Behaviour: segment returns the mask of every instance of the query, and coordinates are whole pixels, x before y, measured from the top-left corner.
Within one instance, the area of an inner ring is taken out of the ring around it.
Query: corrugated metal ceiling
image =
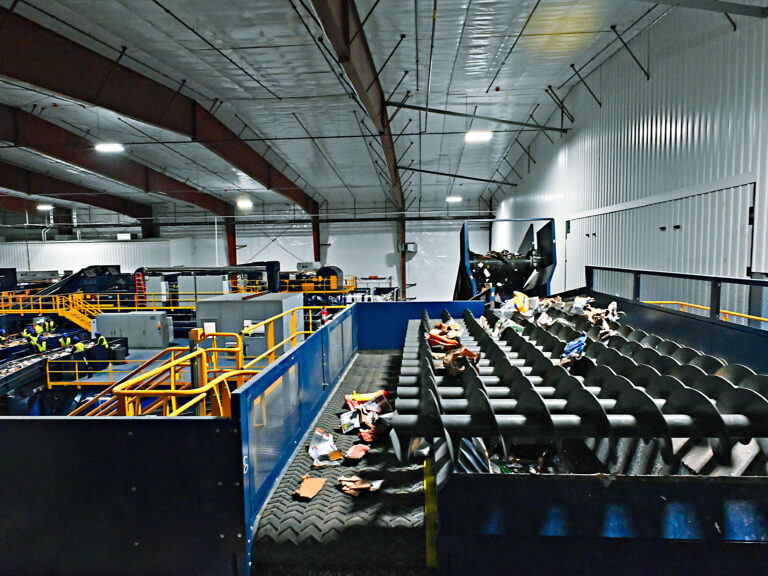
[[[361,138],[362,111],[349,94],[337,64],[317,39],[323,36],[305,2],[264,0],[99,0],[22,0],[16,8],[19,13],[115,59],[121,46],[127,46],[125,64],[174,87],[186,79],[185,91],[207,106],[223,100],[215,114],[327,208],[384,207],[382,184],[373,165],[380,148],[376,141]],[[407,35],[380,75],[384,91],[396,102],[410,89],[412,104],[525,122],[536,108],[535,120],[543,122],[555,108],[543,90],[548,85],[558,86],[571,77],[570,63],[582,65],[614,39],[610,24],[624,31],[653,5],[627,0],[438,0],[435,20],[431,1],[389,0],[378,5],[364,28],[377,66],[381,67],[401,35]],[[91,138],[112,138],[129,143],[133,158],[223,198],[252,193],[255,203],[285,204],[286,200],[237,172],[210,152],[173,134],[99,109],[68,103],[54,108],[48,96],[0,83],[0,101],[25,108],[45,106],[44,118],[63,126],[86,128]],[[479,119],[455,118],[401,109],[393,123],[394,135],[406,130],[396,143],[401,165],[494,180],[518,180],[501,160],[508,154],[512,164],[522,152],[516,139],[525,144],[531,136],[511,126]],[[464,209],[478,205],[478,196],[488,198],[496,185],[425,174],[414,174],[411,198],[421,200],[410,208],[445,207],[445,196],[458,193],[465,198]],[[463,134],[470,128],[496,131],[489,144],[465,145]],[[357,1],[361,18],[371,9],[375,0]],[[389,95],[407,69],[409,73],[394,95]],[[434,49],[429,49],[434,21]]]

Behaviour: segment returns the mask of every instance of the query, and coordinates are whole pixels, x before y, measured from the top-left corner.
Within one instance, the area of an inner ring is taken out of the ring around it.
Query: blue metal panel
[[[343,322],[357,319],[356,305],[344,310],[293,350],[279,359],[233,393],[232,417],[240,422],[245,503],[244,510],[248,551],[249,555],[256,517],[274,484],[319,411],[357,351],[356,332],[351,330],[351,341],[345,345],[343,338]],[[333,376],[329,374],[331,354],[335,354]],[[330,345],[333,339],[339,339],[335,347]]]
[[[300,387],[300,419],[302,428],[306,427],[315,417],[319,408],[326,396],[324,386],[322,332],[317,332],[309,337],[301,346],[301,354],[299,358],[299,369],[302,381],[308,385]]]
[[[168,574],[245,575],[245,540],[243,530],[239,435],[235,422],[216,418],[107,418],[61,417],[26,418],[0,417],[0,433],[4,440],[0,471],[0,481],[5,488],[0,493],[0,574]]]
[[[545,476],[476,474],[454,476],[438,495],[440,562],[443,572],[459,574],[473,561],[484,567],[484,573],[503,573],[503,567],[531,560],[535,563],[533,573],[550,573],[547,560],[535,560],[535,554],[562,548],[561,555],[551,570],[564,574],[575,573],[589,566],[581,561],[591,556],[594,566],[624,566],[623,573],[670,573],[671,559],[690,553],[692,546],[702,568],[715,553],[720,563],[751,562],[740,543],[761,543],[762,555],[768,553],[768,495],[762,478],[663,477],[613,477],[575,475]],[[642,557],[651,552],[654,569],[649,569],[650,558]],[[748,564],[754,574],[758,565]]]
[[[403,347],[408,320],[420,318],[424,309],[432,318],[438,318],[445,308],[455,317],[460,317],[465,309],[469,309],[474,316],[480,316],[484,309],[484,303],[480,301],[459,301],[429,302],[415,301],[408,302],[359,303],[355,305],[357,315],[358,345],[361,350],[390,349],[398,349]]]

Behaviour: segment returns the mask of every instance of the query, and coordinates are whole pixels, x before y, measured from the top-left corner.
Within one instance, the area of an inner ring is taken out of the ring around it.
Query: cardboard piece
[[[302,482],[297,490],[294,494],[298,497],[310,500],[322,489],[327,480],[326,478],[315,478],[305,475]]]
[[[373,492],[379,490],[382,484],[383,480],[378,480],[370,481],[362,479],[357,476],[345,477],[339,477],[339,482],[344,493],[354,496],[358,496],[362,492]]]

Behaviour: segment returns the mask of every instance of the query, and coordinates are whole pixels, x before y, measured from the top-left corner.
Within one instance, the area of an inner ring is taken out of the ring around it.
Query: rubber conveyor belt
[[[420,464],[404,466],[399,464],[387,438],[375,443],[359,464],[314,469],[307,451],[310,442],[307,436],[262,511],[256,531],[252,552],[253,574],[307,574],[310,568],[317,574],[352,574],[351,568],[358,568],[366,574],[425,574],[425,547],[423,469]],[[358,355],[318,419],[316,426],[332,433],[339,449],[344,452],[359,439],[354,435],[342,435],[338,429],[340,412],[346,411],[343,396],[354,391],[365,393],[388,387],[394,389],[401,362],[401,354],[389,352],[366,352]],[[338,477],[356,475],[368,479],[383,479],[381,491],[353,497],[343,493],[338,486]],[[321,491],[310,501],[299,501],[292,496],[305,475],[329,478]]]

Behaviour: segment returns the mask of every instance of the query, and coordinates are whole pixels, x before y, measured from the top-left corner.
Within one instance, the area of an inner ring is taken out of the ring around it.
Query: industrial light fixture
[[[123,152],[124,148],[121,144],[117,143],[100,143],[95,145],[95,150],[104,153],[112,153]]]
[[[241,199],[236,202],[238,203],[237,204],[238,208],[245,209],[249,209],[253,207],[253,202],[249,199]]]
[[[461,196],[450,196],[446,198],[446,202],[451,203],[455,203],[463,201]]]
[[[37,210],[42,211],[51,211],[54,209],[53,205],[49,204],[38,204],[37,206]]]
[[[465,138],[465,143],[482,143],[490,141],[494,134],[490,131],[470,131],[466,133]]]

